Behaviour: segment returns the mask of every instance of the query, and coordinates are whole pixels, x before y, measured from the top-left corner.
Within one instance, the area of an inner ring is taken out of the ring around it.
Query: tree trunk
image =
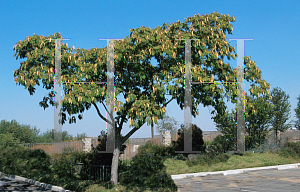
[[[111,171],[111,181],[115,186],[118,182],[118,166],[119,160],[120,150],[118,147],[114,149],[112,162]]]
[[[113,151],[113,156],[111,168],[111,184],[112,182],[115,186],[118,182],[118,167],[120,152],[122,141],[121,142],[120,134],[118,133],[116,134],[115,143],[115,149]]]

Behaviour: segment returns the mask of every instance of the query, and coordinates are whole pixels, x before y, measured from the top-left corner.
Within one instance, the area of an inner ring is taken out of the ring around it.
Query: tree
[[[158,132],[161,134],[162,134],[162,132],[166,131],[170,131],[171,134],[176,133],[177,129],[175,126],[176,124],[177,126],[177,122],[174,118],[170,118],[167,114],[164,114],[163,119],[160,120],[160,122],[158,122],[157,127],[156,126]]]
[[[8,133],[4,134],[0,133],[0,148],[2,149],[8,147],[16,147],[20,146],[19,143],[20,145],[20,141],[17,137],[16,139],[12,133]]]
[[[42,142],[50,143],[54,142],[54,133],[57,131],[53,129],[51,130],[47,130],[45,134],[44,132],[40,137],[39,135],[39,142],[44,141]],[[62,141],[69,141],[73,139],[73,136],[69,134],[68,133],[67,131],[63,131],[62,134]]]
[[[285,124],[286,122],[290,117],[290,110],[291,106],[289,100],[288,102],[289,96],[290,95],[286,95],[284,91],[280,90],[282,89],[278,87],[276,88],[274,88],[271,93],[272,95],[272,102],[275,107],[274,110],[276,111],[272,120],[272,130],[274,130],[275,134],[275,141],[277,145],[277,135],[278,131],[283,132],[288,129],[291,128],[291,122],[287,124]]]
[[[203,15],[195,15],[186,19],[184,23],[177,22],[170,24],[164,24],[153,29],[143,27],[129,30],[130,36],[115,42],[114,52],[115,70],[115,109],[117,116],[113,118],[109,112],[112,121],[105,118],[101,113],[97,105],[98,102],[105,107],[106,113],[108,111],[104,103],[106,96],[107,86],[94,84],[68,84],[62,87],[65,94],[62,104],[62,125],[66,120],[66,113],[70,114],[69,123],[77,123],[74,114],[79,114],[77,118],[82,119],[82,113],[93,105],[99,117],[109,124],[115,126],[115,148],[113,154],[111,180],[115,185],[117,181],[117,169],[121,145],[136,131],[147,122],[148,125],[162,118],[166,110],[166,106],[175,98],[180,108],[184,109],[184,73],[185,65],[184,42],[176,39],[200,39],[192,43],[192,59],[193,65],[192,70],[192,82],[201,81],[237,81],[237,69],[232,69],[229,63],[224,63],[224,56],[229,60],[237,56],[234,49],[226,40],[226,32],[232,35],[232,26],[230,22],[234,22],[235,18],[217,13]],[[59,32],[47,37],[35,35],[27,37],[24,41],[19,41],[14,47],[16,59],[22,59],[27,58],[14,73],[16,83],[25,87],[31,95],[35,92],[35,84],[40,85],[40,80],[48,91],[54,88],[54,66],[55,42],[46,40],[51,39],[62,38]],[[73,82],[84,81],[93,82],[98,81],[103,82],[107,80],[107,73],[102,69],[107,69],[107,48],[93,48],[89,50],[69,48],[67,44],[61,43],[62,82]],[[213,83],[202,86],[192,86],[191,90],[192,104],[192,115],[196,118],[198,104],[201,103],[205,106],[212,106],[216,109],[212,113],[224,113],[225,105],[224,101],[220,100],[222,93],[234,100],[237,96],[237,89],[231,84],[224,84],[225,91]],[[244,57],[245,69],[245,77],[247,81],[255,82],[256,86],[252,87],[253,94],[266,93],[270,86],[261,77],[261,71],[256,67],[256,63],[248,57]],[[50,105],[54,107],[54,92],[50,91],[39,104],[45,109]],[[123,126],[130,119],[132,130],[122,138],[120,133]],[[125,104],[117,100],[117,96],[122,94],[126,100]],[[157,61],[159,66],[152,66],[150,61],[154,57]],[[165,97],[168,94],[173,96],[168,102]],[[168,82],[176,80],[173,85]]]
[[[199,151],[204,152],[205,150],[204,142],[203,138],[202,131],[197,125],[193,124],[192,125],[192,150],[195,151]],[[176,141],[172,141],[172,145],[174,145],[176,151],[184,151],[184,130],[186,129],[184,125],[185,124],[181,124],[180,128],[178,131],[178,140]],[[187,156],[186,152],[184,155]]]
[[[223,135],[225,139],[226,141],[227,139],[228,145],[229,145],[228,150],[236,150],[237,133],[236,122],[236,115],[235,110],[232,109],[230,114],[228,111],[225,112],[223,116],[217,116],[213,118],[215,118],[214,121],[218,131],[220,131]]]
[[[266,137],[268,134],[271,123],[271,119],[273,118],[274,112],[274,107],[270,101],[269,97],[266,96],[266,95],[256,98],[252,96],[247,97],[246,93],[247,101],[254,107],[252,108],[248,108],[247,113],[248,115],[246,119],[246,125],[247,129],[246,130],[248,134],[246,141],[246,145],[248,149],[250,149],[258,146],[262,144],[266,141]],[[258,113],[253,113],[256,112]]]
[[[245,92],[245,103],[247,104],[245,110],[245,130],[248,135],[245,139],[245,144],[246,150],[257,146],[262,144],[266,139],[267,133],[268,135],[269,130],[268,130],[271,124],[271,120],[274,114],[274,109],[269,97],[265,94],[258,97],[252,94],[249,95]],[[217,128],[217,130],[221,132],[228,141],[230,145],[229,144],[229,149],[236,149],[236,144],[237,136],[236,138],[237,130],[236,126],[237,118],[237,108],[231,110],[231,114],[226,111],[224,115],[217,115],[213,118]]]
[[[15,120],[11,120],[13,121],[9,122],[5,120],[1,120],[0,125],[0,134],[6,134],[10,133],[12,134],[14,138],[18,139],[18,142],[19,140],[21,144],[28,143],[35,143],[39,132],[35,126],[32,130],[29,125],[21,125]]]
[[[296,115],[295,115],[297,119],[295,122],[295,126],[299,131],[300,129],[300,96],[296,99],[298,99],[297,107],[298,108],[294,109],[296,113]]]
[[[81,133],[83,134],[77,134],[76,139],[78,141],[80,141],[88,136],[87,135],[86,133]]]

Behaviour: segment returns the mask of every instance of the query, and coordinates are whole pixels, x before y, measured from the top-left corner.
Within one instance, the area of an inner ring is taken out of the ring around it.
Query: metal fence
[[[89,168],[89,180],[99,180],[104,181],[102,182],[110,181],[111,177],[111,166],[109,165],[90,165]],[[120,168],[124,170],[126,169],[127,170],[132,168],[129,166],[118,166],[118,174],[120,173]],[[120,177],[118,176],[118,183]],[[139,170],[138,171],[139,173]]]
[[[100,180],[104,182],[109,181],[110,181],[111,175],[111,166],[109,165],[90,165],[89,168],[89,180]],[[118,175],[120,172],[120,168],[128,168],[131,166],[118,166]],[[119,181],[119,175],[118,177],[118,183]]]

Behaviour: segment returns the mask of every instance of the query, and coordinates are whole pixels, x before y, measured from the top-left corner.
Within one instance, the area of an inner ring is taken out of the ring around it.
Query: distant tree
[[[245,140],[247,149],[257,147],[262,144],[266,141],[266,136],[268,135],[269,129],[271,125],[271,121],[273,117],[274,113],[274,107],[271,102],[268,96],[264,95],[255,99],[253,96],[247,96],[247,94],[246,93],[247,102],[252,103],[250,104],[254,107],[252,109],[247,111],[248,116],[245,120],[246,128],[248,135]],[[256,113],[253,112],[255,111]]]
[[[271,100],[275,108],[274,109],[275,112],[271,122],[272,126],[271,130],[274,130],[275,134],[275,141],[277,145],[277,138],[278,132],[283,132],[288,129],[292,127],[291,124],[292,123],[285,124],[286,122],[290,117],[289,115],[290,115],[291,106],[289,100],[288,102],[289,96],[290,95],[286,95],[284,91],[277,87],[278,88],[274,88],[271,92],[272,98]]]
[[[245,97],[245,103],[247,104],[245,110],[245,131],[249,134],[245,138],[245,146],[246,150],[250,148],[256,147],[264,142],[269,131],[269,129],[274,112],[273,106],[268,95],[264,94],[260,96],[256,97],[256,96],[252,94],[248,95],[246,92]],[[237,130],[236,124],[237,122],[237,108],[231,110],[231,113],[227,112],[227,111],[222,115],[217,114],[215,117],[213,117],[215,123],[218,131],[222,133],[224,138],[229,142],[229,150],[236,149],[236,145],[237,137],[236,138]]]
[[[82,139],[87,137],[86,133],[81,133],[83,134],[77,134],[76,139],[77,141],[81,141]]]
[[[7,133],[5,134],[0,134],[0,149],[8,147],[18,147],[20,143],[20,140],[18,138],[14,137],[15,136],[11,133]]]
[[[205,150],[204,142],[203,137],[202,131],[197,125],[193,124],[192,125],[192,138],[189,139],[192,139],[192,150],[195,151],[200,151],[204,152]],[[178,151],[184,151],[184,130],[186,130],[186,127],[185,129],[184,124],[181,124],[180,128],[181,127],[178,131],[178,137],[177,141],[172,141],[172,145],[175,146],[175,150]],[[186,156],[189,154],[184,154],[182,155]]]
[[[6,134],[10,133],[12,134],[14,138],[18,139],[22,144],[25,143],[35,143],[36,141],[37,136],[39,132],[35,126],[32,130],[29,125],[21,125],[15,120],[11,120],[13,121],[9,122],[5,120],[1,120],[0,125],[0,134]]]
[[[299,131],[300,129],[300,96],[296,99],[298,99],[297,108],[295,109],[296,115],[295,115],[297,119],[295,122],[295,126]]]
[[[172,134],[177,132],[177,128],[175,126],[177,125],[177,121],[172,117],[171,119],[167,114],[164,114],[163,119],[162,119],[158,121],[157,126],[156,128],[159,133],[162,134],[162,132],[166,131],[170,131],[171,133]]]
[[[215,123],[218,131],[219,131],[223,134],[224,138],[228,141],[228,146],[229,144],[228,150],[236,150],[237,133],[236,122],[236,118],[235,114],[236,114],[234,109],[233,108],[229,114],[227,110],[224,114],[225,115],[218,117],[220,118],[215,119]]]
[[[47,130],[45,134],[44,132],[39,138],[38,141],[44,143],[54,143],[54,133],[57,131],[53,129],[51,131]],[[69,141],[73,140],[73,136],[69,134],[68,133],[67,131],[63,131],[62,134],[62,141]]]

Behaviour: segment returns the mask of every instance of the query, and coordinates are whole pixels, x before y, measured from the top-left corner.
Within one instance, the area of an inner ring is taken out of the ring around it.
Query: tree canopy
[[[225,31],[231,34],[232,28],[230,22],[234,22],[234,17],[214,13],[209,15],[189,17],[184,23],[177,22],[171,25],[165,24],[152,30],[144,27],[130,30],[130,37],[115,42],[115,77],[116,97],[122,92],[127,102],[124,105],[121,101],[117,102],[116,110],[121,115],[127,114],[130,119],[142,119],[147,118],[148,122],[162,116],[164,107],[160,107],[159,104],[168,104],[164,96],[167,92],[173,96],[172,101],[175,97],[182,110],[183,109],[184,85],[184,42],[174,39],[200,39],[192,44],[193,81],[236,81],[236,71],[223,62],[224,56],[229,60],[236,57],[234,50],[226,40]],[[15,72],[16,83],[24,86],[32,95],[35,91],[34,87],[41,79],[46,89],[54,89],[54,62],[55,42],[46,40],[47,39],[63,38],[59,33],[47,37],[35,35],[17,43],[14,47],[16,59],[22,59],[27,58]],[[62,43],[62,76],[63,82],[106,81],[107,77],[105,69],[107,68],[107,48],[79,49],[75,50]],[[104,103],[106,92],[106,85],[97,85],[93,84],[77,85],[68,84],[64,86],[65,96],[63,102],[63,111],[72,114],[82,113],[85,109],[89,109],[91,104]],[[196,101],[192,111],[194,118],[196,113],[196,106],[200,103],[215,106],[217,111],[220,110],[221,89],[214,84],[203,86],[192,86],[192,96]],[[245,79],[261,86],[251,86],[251,92],[255,95],[267,92],[270,87],[265,80],[261,80],[261,71],[256,67],[256,63],[245,57]],[[49,95],[39,104],[45,108],[49,106],[48,102],[53,105],[54,92],[50,91]],[[237,92],[233,85],[223,85],[233,99]],[[152,66],[149,60],[154,57],[158,62],[158,67]],[[167,83],[177,78],[174,86]],[[123,116],[125,123],[129,119]],[[135,127],[139,127],[139,123],[135,122]],[[138,87],[145,89],[142,93]],[[121,117],[115,117],[118,122]],[[168,85],[166,90],[164,84]],[[207,67],[212,67],[211,71]],[[66,119],[64,114],[64,123]],[[214,78],[217,74],[218,78]]]
[[[276,143],[277,141],[277,135],[278,131],[283,132],[288,129],[292,127],[290,123],[286,124],[286,122],[290,117],[290,111],[291,105],[289,101],[288,102],[289,97],[281,88],[277,87],[273,89],[271,93],[272,95],[272,102],[275,107],[274,110],[274,115],[271,122],[273,127],[271,129],[275,131]]]

